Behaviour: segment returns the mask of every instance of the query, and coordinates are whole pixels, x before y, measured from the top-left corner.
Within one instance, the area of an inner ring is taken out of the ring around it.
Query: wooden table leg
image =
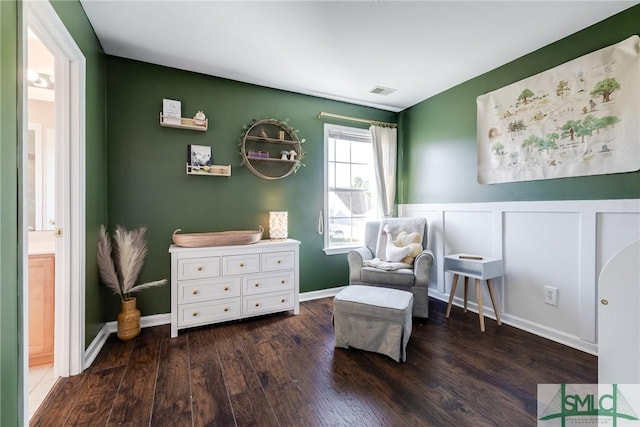
[[[454,297],[457,284],[458,277],[457,273],[453,275],[452,283],[449,300],[446,313],[446,318],[449,318],[451,308],[453,299]]]
[[[467,306],[468,284],[469,278],[466,276],[464,276],[464,313],[468,312],[467,311]]]
[[[497,322],[498,325],[502,325],[501,324],[499,313],[499,310],[496,304],[495,299],[493,288],[492,284],[491,279],[487,279],[487,285],[491,299],[493,307]]]
[[[479,314],[480,328],[483,333],[485,330],[484,318],[483,309],[483,302],[482,293],[481,282],[479,279],[475,279],[477,298],[478,312]]]

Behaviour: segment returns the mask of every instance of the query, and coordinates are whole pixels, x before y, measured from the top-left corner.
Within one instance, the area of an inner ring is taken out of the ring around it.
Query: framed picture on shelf
[[[211,166],[212,162],[211,146],[195,145],[189,145],[188,150],[187,163],[194,169],[198,169],[205,166]]]
[[[163,99],[163,114],[164,122],[168,124],[181,124],[181,102],[177,100]]]

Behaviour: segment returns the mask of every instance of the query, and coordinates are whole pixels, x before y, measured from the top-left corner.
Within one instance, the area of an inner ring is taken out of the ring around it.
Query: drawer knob
[[[193,317],[197,317],[198,316],[198,312],[193,312],[192,315]]]
[[[277,264],[281,264],[281,260],[277,260]]]
[[[197,295],[198,294],[198,290],[196,289],[195,288],[192,292],[193,295]]]
[[[281,280],[281,284],[285,284],[287,282],[284,280],[285,279]]]
[[[284,303],[285,301],[284,297],[282,300],[281,298],[281,303]]]
[[[227,308],[226,306],[224,309],[225,312],[228,312],[229,310],[228,306]]]
[[[608,300],[606,299],[601,299],[601,304],[604,305],[608,305]]]
[[[197,269],[197,271],[202,271],[203,269],[203,267],[202,266],[198,266]]]
[[[240,267],[244,267],[246,265],[244,263],[240,263]]]
[[[259,307],[260,305],[261,304],[257,303],[256,302],[255,307]]]
[[[224,291],[228,291],[229,289],[228,285],[227,287],[226,285],[224,288]]]
[[[255,287],[259,287],[261,285],[259,283],[255,283],[254,285]]]

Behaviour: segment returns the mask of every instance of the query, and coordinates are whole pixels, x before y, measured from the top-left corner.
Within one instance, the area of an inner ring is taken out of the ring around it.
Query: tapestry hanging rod
[[[368,123],[372,125],[388,126],[393,128],[397,127],[397,123],[383,122],[359,118],[348,116],[330,113],[321,111],[318,115],[318,119],[325,117],[358,122],[364,123]]]

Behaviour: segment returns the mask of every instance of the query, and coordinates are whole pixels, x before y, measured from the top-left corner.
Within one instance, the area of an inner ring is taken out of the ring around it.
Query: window
[[[379,207],[370,130],[325,124],[324,131],[325,153],[325,163],[324,220],[324,247],[327,254],[343,253],[354,247],[362,246],[364,242],[365,225],[367,221],[373,221],[379,219]]]

